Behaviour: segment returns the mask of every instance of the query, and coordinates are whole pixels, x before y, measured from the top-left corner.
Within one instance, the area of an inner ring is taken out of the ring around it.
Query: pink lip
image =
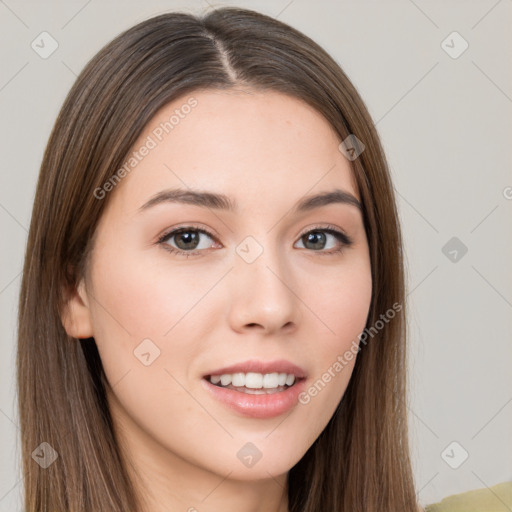
[[[304,390],[306,379],[304,378],[297,381],[290,387],[283,391],[277,392],[270,394],[263,394],[255,395],[217,386],[208,381],[207,378],[202,378],[201,383],[214,397],[234,411],[244,416],[253,418],[264,419],[278,416],[288,411],[298,403],[298,396]],[[290,371],[286,371],[286,373],[295,373]],[[263,373],[261,370],[257,373]]]
[[[204,377],[213,375],[217,375],[239,373],[246,373],[250,372],[266,374],[269,373],[282,373],[293,374],[298,379],[306,378],[306,374],[305,370],[290,362],[285,360],[279,360],[267,362],[252,360],[250,360],[240,363],[214,370],[204,375]]]

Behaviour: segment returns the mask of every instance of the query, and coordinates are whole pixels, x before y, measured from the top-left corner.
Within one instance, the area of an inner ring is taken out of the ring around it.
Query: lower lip
[[[298,396],[304,389],[306,379],[300,379],[292,386],[283,391],[277,392],[270,394],[249,394],[242,392],[217,386],[203,378],[202,383],[213,396],[233,410],[245,416],[255,418],[264,419],[278,416],[288,411],[298,403]]]

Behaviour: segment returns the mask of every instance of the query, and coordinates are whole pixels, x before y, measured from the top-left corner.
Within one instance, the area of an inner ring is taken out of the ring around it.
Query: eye
[[[216,242],[215,236],[207,230],[191,226],[185,226],[167,232],[158,239],[158,244],[162,245],[164,249],[171,253],[188,257],[198,255],[206,249],[211,248],[213,244],[206,242],[202,244],[201,238],[205,237]],[[345,248],[350,246],[353,242],[346,234],[333,226],[315,227],[302,234],[299,240],[303,244],[303,248],[326,255],[336,254],[342,252]],[[324,251],[326,245],[330,238],[333,239],[334,249],[332,243],[329,251]]]
[[[186,226],[168,232],[159,238],[158,243],[162,245],[169,252],[182,255],[189,256],[198,254],[197,249],[200,252],[211,247],[213,245],[205,243],[201,244],[202,235],[206,235],[207,238],[214,239],[214,236],[206,230],[190,226]],[[174,239],[174,243],[177,247],[172,246],[167,242]]]
[[[342,252],[347,247],[351,246],[353,242],[346,234],[333,226],[321,227],[320,226],[309,230],[301,236],[299,241],[306,245],[305,249],[312,248],[314,252],[320,252],[326,255],[336,254]],[[328,238],[329,237],[334,238],[334,249],[329,251],[324,251]]]

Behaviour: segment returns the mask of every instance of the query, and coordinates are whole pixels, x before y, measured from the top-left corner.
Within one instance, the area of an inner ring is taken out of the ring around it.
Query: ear
[[[80,338],[85,339],[93,336],[92,324],[88,297],[85,288],[84,280],[82,279],[77,287],[67,290],[66,294],[66,301],[61,314],[62,323],[68,335],[74,338]]]

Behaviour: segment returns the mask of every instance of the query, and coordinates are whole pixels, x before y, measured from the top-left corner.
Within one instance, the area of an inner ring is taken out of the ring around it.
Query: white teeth
[[[245,387],[253,389],[261,389],[263,386],[263,376],[262,374],[250,372],[245,375]]]
[[[223,386],[227,386],[231,385],[237,387],[245,387],[251,389],[262,389],[260,388],[271,389],[281,387],[286,385],[291,387],[295,382],[295,376],[292,374],[280,373],[275,372],[275,373],[264,374],[252,372],[246,373],[237,373],[231,374],[213,375],[209,377],[210,382],[214,384],[219,384]]]
[[[232,380],[232,375],[230,374],[225,374],[221,375],[221,384],[224,386],[231,384]]]
[[[277,373],[272,373],[270,374],[265,374],[263,377],[263,387],[266,388],[274,388],[279,386],[279,374]]]
[[[238,387],[245,386],[245,374],[241,373],[236,373],[232,375],[232,385]]]

